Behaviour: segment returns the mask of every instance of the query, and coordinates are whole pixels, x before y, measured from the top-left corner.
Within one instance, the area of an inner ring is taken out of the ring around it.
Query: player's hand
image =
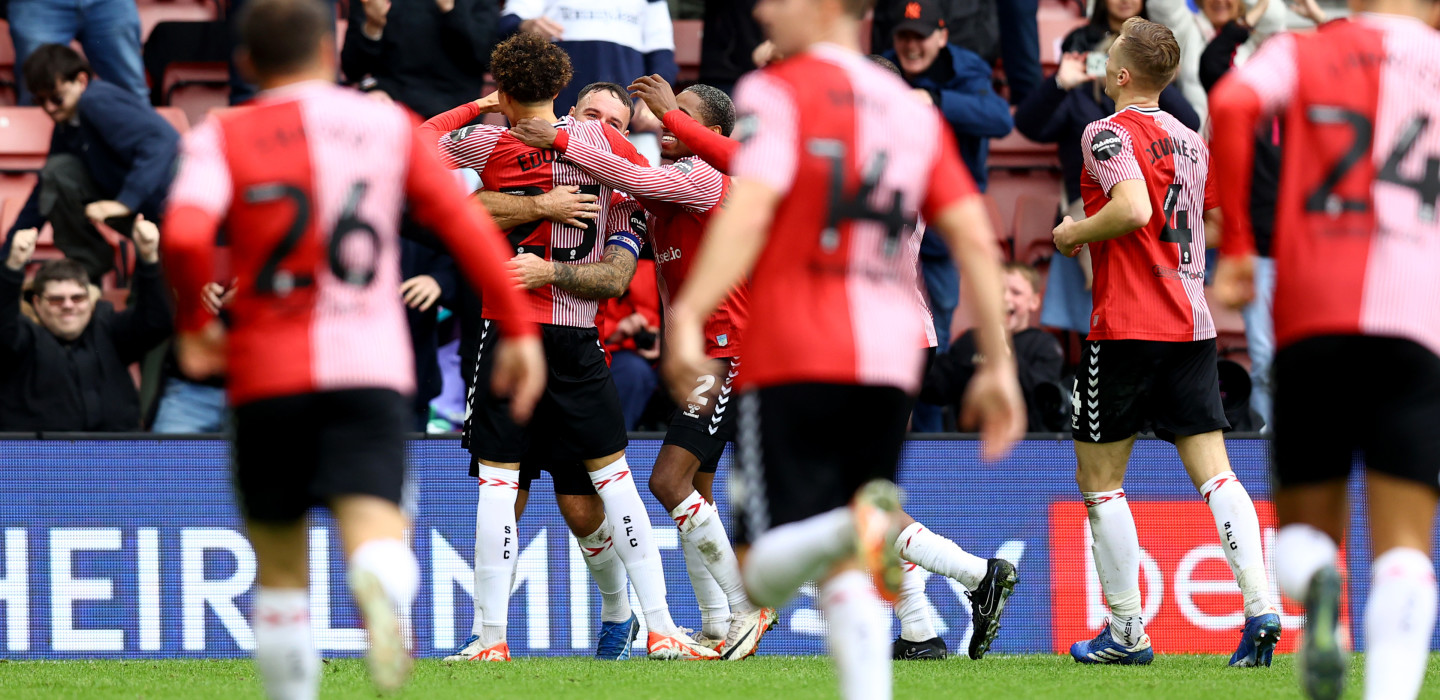
[[[652,363],[659,358],[661,354],[660,343],[658,341],[647,350],[637,347],[635,352],[638,356]],[[653,328],[649,328],[650,332],[654,333],[658,333],[659,329]]]
[[[236,281],[232,281],[228,288],[220,283],[213,282],[205,284],[202,289],[201,298],[202,306],[211,313],[218,315],[221,309],[233,301],[238,287],[236,285]]]
[[[442,292],[440,285],[431,275],[418,275],[402,282],[400,289],[404,303],[410,308],[423,312],[428,311],[439,298]]]
[[[380,39],[388,20],[388,14],[391,4],[391,0],[362,0],[365,17],[365,22],[362,28],[362,33],[372,41]]]
[[[1059,87],[1067,91],[1077,86],[1090,82],[1094,79],[1087,71],[1085,52],[1069,52],[1064,55],[1056,74],[1056,80]]]
[[[968,431],[978,428],[982,438],[982,458],[988,461],[995,461],[1005,457],[1015,442],[1023,437],[1027,426],[1026,408],[1021,394],[1013,359],[998,361],[991,359],[978,368],[963,396],[959,423],[961,429]]]
[[[556,41],[563,38],[564,30],[563,26],[554,20],[544,17],[521,21],[520,31],[537,33],[543,36],[548,40],[552,41]]]
[[[1055,246],[1060,253],[1068,257],[1073,257],[1078,254],[1083,244],[1076,242],[1075,230],[1076,222],[1067,215],[1063,220],[1052,232],[1052,236]]]
[[[532,117],[523,119],[510,130],[510,135],[529,146],[536,148],[552,148],[557,134],[554,125],[541,119]]]
[[[1213,292],[1217,301],[1225,306],[1239,310],[1255,299],[1254,278],[1255,259],[1253,254],[1239,257],[1221,257],[1218,261],[1213,282]]]
[[[481,114],[498,113],[500,109],[499,104],[499,98],[500,92],[497,90],[474,101]]]
[[[586,227],[586,219],[592,220],[597,218],[600,210],[597,196],[580,192],[578,186],[570,185],[562,185],[534,198],[545,220],[564,224],[578,228]]]
[[[35,252],[39,229],[33,228],[17,230],[11,240],[11,249],[6,262],[7,267],[14,271],[22,270],[32,257]]]
[[[776,49],[772,41],[766,40],[758,46],[752,52],[752,61],[757,68],[762,68],[770,63],[778,61],[783,58],[783,54]]]
[[[530,253],[523,253],[513,257],[507,264],[517,288],[531,290],[553,283],[554,277],[554,264]]]
[[[223,327],[218,319],[213,319],[197,332],[186,332],[178,333],[175,338],[175,355],[182,374],[193,380],[203,380],[224,374],[226,367],[226,351],[227,341]]]
[[[137,215],[134,221],[132,231],[132,238],[136,246],[137,257],[142,261],[148,264],[153,264],[159,261],[159,229],[153,222],[145,219],[143,215]]]
[[[1298,15],[1304,18],[1309,19],[1318,25],[1326,22],[1328,17],[1324,11],[1315,0],[1290,0],[1289,5],[1290,9]]]
[[[522,424],[528,421],[543,391],[546,380],[546,367],[542,345],[538,336],[514,339],[502,339],[499,344],[492,373],[492,390],[496,396],[509,396],[513,420]]]
[[[719,375],[725,372],[718,363],[707,356],[704,349],[703,324],[697,320],[682,317],[678,312],[668,323],[665,353],[661,363],[662,374],[672,397],[677,404],[683,404],[695,389],[697,378],[704,375]],[[713,402],[701,410],[707,414]]]
[[[638,77],[628,88],[632,97],[642,100],[656,117],[660,117],[672,110],[678,109],[678,103],[672,87],[666,80],[657,74]]]
[[[96,223],[101,223],[108,219],[128,216],[132,211],[125,205],[115,200],[101,200],[93,202],[86,206],[85,211],[87,218]]]

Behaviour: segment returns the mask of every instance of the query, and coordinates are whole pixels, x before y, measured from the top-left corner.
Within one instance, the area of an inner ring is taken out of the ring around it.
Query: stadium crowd
[[[989,201],[1017,202],[1009,225],[1000,228],[1017,286],[1031,286],[1039,309],[1011,307],[1013,331],[1033,335],[1045,350],[1034,366],[1022,366],[1034,432],[1065,431],[1070,383],[1090,314],[1088,259],[1038,253],[1019,225],[1080,213],[1081,131],[1114,109],[1099,87],[1104,52],[1126,19],[1140,15],[1171,26],[1182,46],[1181,75],[1161,96],[1161,107],[1197,130],[1204,124],[1206,89],[1276,30],[1328,19],[1315,0],[1286,5],[1280,1],[1203,0],[1196,9],[1179,0],[1098,0],[1087,9],[1071,3],[881,0],[870,24],[870,47],[899,71],[918,97],[939,107],[956,136],[959,152],[981,191],[997,176],[1005,193]],[[554,0],[354,0],[340,4],[342,81],[378,100],[400,102],[425,119],[487,91],[489,51],[506,36],[531,31],[559,43],[578,68],[555,106],[568,111],[580,87],[597,82],[627,85],[640,76],[655,75],[679,89],[698,81],[728,90],[746,70],[773,60],[746,3],[592,2],[574,6]],[[36,2],[16,2],[10,16],[19,101],[39,104],[56,124],[36,185],[17,212],[8,208],[7,259],[17,232],[39,231],[37,255],[21,264],[27,276],[63,257],[84,268],[91,283],[90,297],[74,305],[98,318],[133,301],[157,303],[140,293],[147,278],[132,241],[136,217],[158,222],[176,155],[178,119],[158,115],[149,99],[174,93],[144,89],[130,73],[141,65],[140,22],[114,23],[113,34],[45,25]],[[8,363],[2,380],[55,407],[37,414],[0,407],[0,431],[151,431],[159,433],[220,432],[227,422],[220,383],[190,381],[179,373],[163,339],[137,351],[102,350],[99,364]],[[441,433],[458,428],[474,353],[479,301],[458,279],[448,255],[407,239],[401,255],[417,368],[414,429]],[[656,373],[663,330],[651,248],[647,247],[627,293],[602,304],[599,315],[629,430],[661,429],[672,408]],[[1225,364],[1241,363],[1222,372],[1236,426],[1260,429],[1269,417],[1269,366],[1274,344],[1267,308],[1274,271],[1266,256],[1278,175],[1279,139],[1260,134],[1256,167],[1260,294],[1221,338]],[[936,367],[911,421],[914,432],[955,431],[955,403],[963,393],[967,359],[945,351],[969,329],[959,305],[959,282],[944,243],[931,232],[921,242],[921,271],[941,354],[956,360]],[[549,220],[595,216],[594,197],[560,188],[533,202]],[[642,152],[657,160],[660,118],[638,97],[628,131]],[[84,409],[98,385],[127,407],[121,415]],[[55,336],[28,283],[15,317],[35,318]],[[206,290],[208,302],[219,311],[232,281],[219,278]],[[153,54],[184,64],[183,50],[145,44],[147,68]],[[87,5],[89,13],[134,11],[112,2]],[[687,26],[703,25],[698,47]],[[82,54],[62,42],[77,35]],[[990,163],[992,150],[1001,152],[1002,165]],[[148,80],[165,80],[164,64]],[[1055,27],[1075,27],[1060,37]]]

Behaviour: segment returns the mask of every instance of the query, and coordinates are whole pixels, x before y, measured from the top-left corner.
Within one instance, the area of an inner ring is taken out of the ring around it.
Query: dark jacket
[[[0,367],[0,431],[135,431],[140,429],[139,396],[128,368],[172,333],[172,315],[158,264],[138,263],[135,269],[132,303],[126,311],[117,312],[109,302],[97,301],[90,323],[76,340],[66,343],[20,313],[22,274],[0,264]]]
[[[699,82],[730,90],[741,76],[755,68],[752,58],[753,51],[765,40],[763,33],[752,14],[757,0],[734,0],[727,2],[712,1],[705,3]]]
[[[415,411],[419,412],[442,392],[443,380],[438,361],[437,319],[439,307],[455,308],[460,277],[455,263],[450,256],[410,240],[401,240],[401,260],[402,278],[406,280],[419,275],[428,275],[435,279],[442,291],[441,298],[426,312],[406,308],[414,355],[416,379]]]
[[[1014,117],[1016,129],[1032,141],[1057,144],[1067,199],[1072,200],[1080,196],[1080,178],[1084,168],[1083,155],[1080,145],[1084,129],[1091,123],[1115,114],[1115,102],[1103,93],[1101,81],[1082,84],[1066,92],[1057,85],[1052,73],[1041,84],[1039,88],[1017,107]],[[1159,107],[1193,130],[1200,129],[1200,119],[1173,83],[1160,94]],[[1088,51],[1094,47],[1086,43],[1087,26],[1070,33],[1066,40],[1067,50]]]
[[[1059,343],[1053,336],[1037,328],[1028,328],[1013,334],[1013,341],[1018,378],[1027,409],[1029,432],[1048,432],[1053,429],[1046,426],[1044,403],[1036,400],[1043,386],[1050,385],[1059,387],[1063,362],[1063,352]],[[924,382],[919,397],[919,401],[940,405],[958,406],[979,363],[983,361],[976,348],[974,329],[970,329],[960,336],[945,353],[938,356]],[[1051,390],[1055,396],[1061,395]]]
[[[71,153],[80,157],[98,188],[106,198],[116,200],[153,221],[159,220],[174,172],[179,140],[177,131],[148,104],[134,93],[101,80],[92,80],[78,102],[78,125],[66,124],[55,125],[49,154]],[[30,194],[11,231],[40,227],[45,222],[39,211],[39,185]]]
[[[463,103],[480,97],[491,51],[495,43],[499,12],[496,0],[457,0],[449,13],[441,14],[434,0],[393,0],[381,38],[375,42],[364,36],[365,13],[363,2],[350,2],[350,17],[340,65],[347,81],[357,83],[368,75],[376,80],[376,87],[427,119]]]
[[[1009,105],[994,92],[990,77],[990,68],[979,56],[968,50],[954,46],[943,47],[928,71],[918,76],[906,76],[906,82],[913,87],[927,90],[953,131],[962,157],[980,190],[984,191],[987,183],[986,166],[990,138],[1000,138],[1009,134],[1013,127]],[[886,52],[885,57],[899,64],[894,50]]]
[[[1263,121],[1257,129],[1252,176],[1252,189],[1250,209],[1254,238],[1258,256],[1269,257],[1275,221],[1281,161],[1280,119],[1276,117]],[[1202,53],[1199,69],[1202,84],[1208,93],[1231,68],[1236,50],[1249,39],[1252,30],[1233,20],[1223,27]]]
[[[1038,0],[941,0],[942,11],[948,19],[949,43],[973,51],[992,66],[1001,61],[1012,104],[1017,104],[1030,94],[1041,80],[1040,45],[1037,16]],[[871,53],[888,52],[893,46],[894,27],[902,20],[907,3],[903,0],[882,0],[875,4],[871,33]]]

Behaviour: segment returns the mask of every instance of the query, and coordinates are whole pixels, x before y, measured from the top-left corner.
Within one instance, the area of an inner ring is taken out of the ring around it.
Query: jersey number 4
[[[813,139],[808,142],[808,151],[813,155],[828,159],[830,168],[830,183],[828,219],[821,237],[822,250],[828,253],[836,250],[840,242],[839,224],[844,220],[866,220],[882,224],[885,229],[884,255],[891,256],[898,250],[902,233],[915,227],[914,217],[906,217],[903,210],[901,192],[894,192],[887,209],[879,210],[872,207],[870,201],[883,173],[888,157],[885,151],[876,152],[865,166],[859,189],[852,195],[846,195],[844,179],[847,151],[844,142],[832,139]]]
[[[1159,237],[1159,241],[1178,243],[1180,252],[1180,263],[1181,267],[1190,265],[1192,261],[1190,247],[1193,240],[1193,231],[1190,226],[1189,217],[1189,212],[1176,209],[1181,194],[1184,188],[1184,183],[1177,181],[1168,187],[1164,202],[1165,225]]]
[[[1365,212],[1369,210],[1368,201],[1346,199],[1333,192],[1352,168],[1371,153],[1375,127],[1366,115],[1346,108],[1329,106],[1312,106],[1306,111],[1309,122],[1317,124],[1348,124],[1354,135],[1351,146],[1341,158],[1336,161],[1318,187],[1309,194],[1306,200],[1306,210],[1310,212],[1325,212],[1334,217],[1346,212]],[[1377,180],[1413,190],[1419,197],[1419,219],[1427,223],[1435,221],[1437,202],[1440,198],[1440,159],[1432,155],[1425,158],[1423,174],[1417,179],[1406,177],[1399,172],[1400,165],[1411,153],[1420,137],[1430,125],[1430,116],[1417,114],[1406,121],[1392,149],[1376,175]]]
[[[275,183],[251,186],[245,190],[245,201],[250,204],[260,204],[286,199],[291,200],[296,210],[285,235],[266,260],[256,276],[255,289],[257,293],[285,296],[294,288],[310,286],[314,283],[313,277],[302,272],[282,269],[282,264],[304,237],[311,219],[312,205],[305,191],[293,185]],[[329,236],[328,260],[332,273],[344,283],[366,287],[375,277],[376,269],[373,257],[369,267],[350,267],[342,254],[345,243],[351,236],[360,235],[367,239],[371,250],[378,256],[381,240],[373,226],[357,217],[358,207],[367,190],[367,183],[355,182],[349,191],[344,208]]]

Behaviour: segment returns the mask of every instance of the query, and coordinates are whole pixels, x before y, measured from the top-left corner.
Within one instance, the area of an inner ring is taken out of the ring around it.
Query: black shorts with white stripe
[[[715,473],[726,443],[734,439],[736,413],[733,381],[739,375],[740,358],[720,358],[724,366],[721,373],[701,375],[697,380],[696,386],[682,406],[678,406],[671,420],[663,444],[677,446],[691,453],[700,461],[700,472]]]
[[[749,543],[773,527],[795,522],[847,505],[861,486],[875,478],[894,480],[914,399],[897,387],[806,383],[765,387],[747,392],[739,398],[737,429],[736,464],[730,479],[730,494],[735,523],[731,529],[737,543]]]
[[[1175,438],[1229,429],[1219,390],[1216,340],[1177,342],[1138,340],[1085,341],[1081,364],[1077,369],[1072,404],[1071,434],[1076,442],[1103,443],[1125,440],[1144,430],[1153,430],[1158,437],[1173,442]]]

